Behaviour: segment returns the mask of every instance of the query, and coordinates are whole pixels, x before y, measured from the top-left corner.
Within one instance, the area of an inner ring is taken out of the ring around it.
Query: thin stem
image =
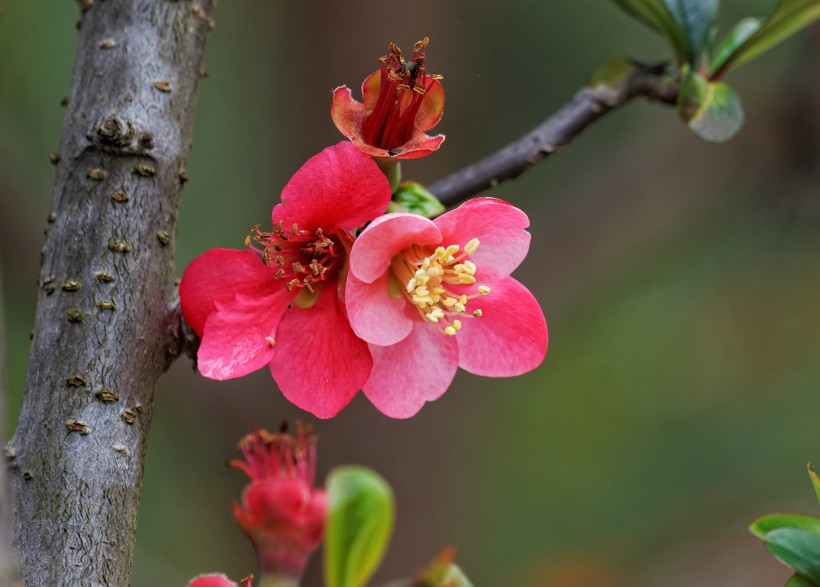
[[[536,127],[518,139],[484,158],[425,187],[446,206],[450,207],[486,189],[515,178],[547,157],[567,145],[584,130],[606,114],[619,108],[639,96],[666,104],[676,104],[678,89],[677,82],[660,73],[640,70],[618,85],[600,85],[596,87],[586,87],[577,92],[572,100]]]

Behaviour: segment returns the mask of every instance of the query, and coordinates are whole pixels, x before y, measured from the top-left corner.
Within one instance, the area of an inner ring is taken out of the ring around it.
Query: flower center
[[[337,234],[325,235],[320,227],[313,232],[299,228],[295,223],[290,230],[286,230],[281,220],[270,232],[259,231],[259,224],[250,229],[256,234],[245,237],[245,246],[252,249],[259,254],[265,264],[277,268],[274,278],[282,280],[289,292],[296,288],[302,288],[310,293],[316,292],[324,281],[336,275],[345,259],[345,251]]]
[[[430,247],[414,245],[394,257],[391,266],[394,275],[404,287],[403,294],[417,309],[424,320],[435,324],[442,333],[452,336],[462,327],[461,319],[466,318],[481,317],[482,309],[467,310],[467,304],[471,300],[490,293],[490,287],[483,285],[478,285],[476,294],[459,293],[457,286],[467,286],[475,284],[476,265],[466,257],[476,252],[480,241],[474,238],[466,244],[463,251],[456,245],[438,247],[430,254]]]
[[[425,51],[430,39],[426,37],[414,45],[412,59],[406,62],[399,47],[394,43],[388,44],[388,54],[379,58],[381,64],[379,96],[373,109],[364,122],[362,128],[362,138],[370,145],[383,149],[392,150],[406,143],[415,133],[415,118],[419,111],[427,89],[433,80],[442,79],[441,75],[426,73],[425,62]]]

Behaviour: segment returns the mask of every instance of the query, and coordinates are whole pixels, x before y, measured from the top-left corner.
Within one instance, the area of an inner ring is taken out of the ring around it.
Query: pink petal
[[[327,148],[307,161],[292,177],[283,190],[281,196],[282,203],[274,208],[272,218],[274,225],[284,220],[284,226],[289,227],[295,224],[310,230],[321,228],[330,231],[340,228],[355,229],[385,212],[391,197],[391,190],[387,179],[373,160],[350,143],[346,141]]]
[[[201,343],[198,353],[198,366],[202,375],[211,379],[224,380],[239,377],[260,369],[271,361],[274,355],[274,343],[276,339],[277,327],[294,294],[282,287],[272,294],[264,297],[244,295],[240,294],[229,300],[217,300],[216,311],[212,313],[206,321]]]
[[[528,217],[523,211],[501,200],[493,198],[476,198],[437,218],[434,222],[441,229],[443,245],[457,244],[462,247],[473,238],[478,238],[480,242],[479,248],[470,257],[477,267],[476,277],[480,283],[492,283],[506,277],[523,261],[529,248],[530,234],[525,230],[529,225]]]
[[[236,583],[230,581],[226,575],[222,574],[210,574],[206,575],[202,575],[194,579],[190,582],[188,587],[237,587]]]
[[[237,294],[253,294],[259,292],[264,295],[276,289],[284,289],[283,285],[274,279],[275,271],[263,263],[257,254],[250,250],[212,249],[195,258],[185,270],[180,285],[180,303],[183,316],[197,334],[202,335],[207,317],[215,310],[214,301],[218,298],[231,298]]]
[[[546,354],[548,343],[548,334],[546,322],[539,304],[528,290],[515,279],[508,277],[493,285],[489,294],[470,301],[468,305],[469,310],[482,309],[482,317],[464,319],[462,328],[454,338],[458,341],[459,353],[459,366],[473,374],[492,377],[502,377],[519,375],[534,369],[540,365]]]
[[[454,338],[437,331],[434,325],[420,321],[415,321],[412,333],[398,344],[387,346],[370,345],[373,361],[373,369],[363,391],[377,409],[389,417],[398,418],[408,418],[416,414],[426,402],[436,400],[447,390],[455,375],[458,364],[458,346]]]
[[[392,257],[402,250],[414,244],[425,245],[441,243],[441,233],[432,221],[418,215],[405,213],[391,213],[379,217],[368,226],[354,243],[350,256],[350,270],[360,280],[370,283],[374,281],[386,271],[390,264]]]
[[[285,397],[297,406],[312,413],[318,418],[331,418],[347,405],[367,379],[373,364],[366,343],[354,335],[339,301],[335,284],[326,284],[314,305],[308,309],[293,307],[286,313],[279,326],[277,337],[277,356],[271,363],[271,373]]]
[[[391,279],[390,272],[386,271],[372,283],[366,283],[356,278],[352,273],[348,274],[346,294],[346,308],[351,327],[357,336],[369,343],[382,346],[388,346],[399,342],[408,336],[413,328],[413,321],[405,315],[406,300],[403,295],[392,298],[389,294]]]
[[[353,140],[360,135],[362,124],[366,115],[365,105],[356,101],[352,97],[350,89],[344,86],[340,86],[334,90],[331,105],[331,117],[334,123],[341,133],[349,139]]]
[[[445,135],[430,136],[425,134],[418,134],[406,143],[391,151],[394,153],[393,158],[400,159],[413,159],[426,156],[437,150],[441,144],[445,139]]]
[[[427,84],[425,94],[419,110],[414,121],[417,129],[423,133],[435,126],[442,118],[444,105],[444,91],[442,86],[438,80],[432,80],[431,83]]]

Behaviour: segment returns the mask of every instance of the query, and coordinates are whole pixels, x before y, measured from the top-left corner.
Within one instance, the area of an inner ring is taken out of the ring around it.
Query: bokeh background
[[[457,545],[459,561],[477,584],[544,587],[781,586],[788,574],[745,529],[756,515],[781,509],[818,514],[804,464],[820,456],[820,30],[816,26],[729,77],[746,105],[747,125],[736,139],[721,147],[700,142],[663,106],[639,102],[605,118],[564,151],[521,178],[488,192],[522,207],[532,217],[532,249],[516,276],[534,292],[547,314],[552,341],[546,362],[536,372],[513,380],[491,380],[460,373],[449,392],[410,421],[389,421],[360,396],[333,421],[316,421],[284,401],[266,371],[225,384],[196,376],[189,361],[179,361],[159,386],[140,514],[133,586],[181,585],[198,572],[222,570],[238,578],[255,568],[252,550],[232,521],[229,506],[245,482],[241,473],[224,468],[238,438],[255,424],[275,428],[283,418],[305,418],[320,435],[320,478],[336,464],[357,463],[373,467],[392,483],[399,503],[396,531],[378,579],[409,575],[446,545]],[[266,220],[282,186],[305,159],[341,138],[328,117],[331,90],[342,83],[357,88],[392,39],[404,47],[429,34],[428,70],[445,74],[446,114],[438,129],[449,137],[436,155],[405,164],[405,176],[429,182],[518,137],[570,98],[600,61],[613,53],[660,60],[668,55],[663,43],[603,0],[497,2],[492,0],[311,2],[246,0],[220,3],[205,62],[210,76],[203,82],[177,245],[179,270],[208,247],[240,247],[250,225]],[[57,149],[75,51],[78,10],[72,1],[0,0],[0,235],[11,392],[8,429],[14,428],[33,319],[38,263],[54,175],[47,154]],[[724,0],[723,27],[746,15],[765,15],[775,0]],[[319,557],[312,564],[306,585],[320,585]]]

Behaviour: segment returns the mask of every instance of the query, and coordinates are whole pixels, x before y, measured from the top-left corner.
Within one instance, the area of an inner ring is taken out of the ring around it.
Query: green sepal
[[[329,508],[324,553],[324,565],[325,583],[327,587],[363,587],[375,571],[383,557],[392,532],[395,513],[393,493],[386,481],[376,473],[364,467],[348,466],[334,469],[329,475],[326,483]]]
[[[680,116],[699,138],[712,142],[725,142],[734,136],[742,127],[744,120],[744,113],[741,101],[732,88],[723,82],[711,82],[685,66],[678,101],[678,111]]]
[[[756,520],[749,526],[749,530],[756,536],[765,541],[771,532],[784,528],[793,528],[816,534],[820,537],[820,519],[810,516],[798,514],[769,514],[761,517]]]
[[[664,5],[684,34],[686,42],[686,61],[693,67],[697,67],[711,28],[715,20],[719,4],[718,0],[664,0]]]
[[[750,35],[741,43],[735,45],[734,49],[728,56],[724,56],[719,63],[713,62],[710,68],[710,76],[714,78],[721,76],[727,71],[738,67],[762,54],[797,32],[820,18],[820,0],[780,0],[774,12]]]
[[[394,158],[384,157],[374,157],[373,159],[387,178],[390,185],[391,193],[395,192],[401,180],[402,173],[400,160]]]
[[[446,210],[445,206],[431,193],[423,186],[416,182],[408,182],[401,182],[394,192],[392,201],[388,204],[388,212],[403,212],[415,214],[429,218],[439,215]]]

